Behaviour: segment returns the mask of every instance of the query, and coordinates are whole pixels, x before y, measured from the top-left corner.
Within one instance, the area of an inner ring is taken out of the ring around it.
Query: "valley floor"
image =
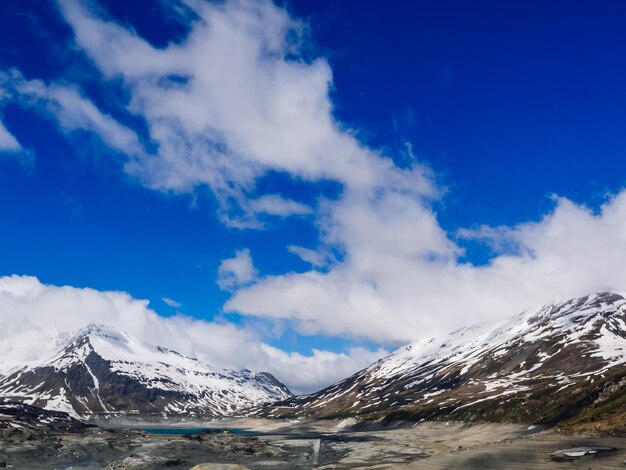
[[[201,427],[247,428],[259,434],[247,435],[216,431],[187,435],[152,435],[140,431],[137,422],[115,423],[115,427],[94,427],[77,434],[33,434],[18,432],[7,434],[0,441],[0,460],[17,469],[143,469],[164,468],[188,470],[199,464],[213,464],[196,469],[246,468],[253,469],[353,469],[357,468],[482,469],[553,469],[566,468],[605,469],[626,468],[626,439],[621,437],[575,436],[518,425],[446,423],[401,423],[388,427],[327,420],[298,422],[244,419],[205,423],[185,423],[186,426]],[[595,449],[591,455],[585,455],[585,449],[552,454],[565,449],[595,447],[613,448],[603,450]],[[141,427],[163,427],[164,423],[142,423]]]

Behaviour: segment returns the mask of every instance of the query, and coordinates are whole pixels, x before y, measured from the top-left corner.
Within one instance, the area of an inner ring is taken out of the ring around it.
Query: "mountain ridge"
[[[21,402],[43,408],[67,412],[74,417],[98,414],[181,415],[196,417],[211,417],[231,415],[251,406],[291,397],[291,392],[271,374],[263,372],[255,373],[245,370],[239,372],[219,369],[169,349],[148,344],[106,325],[92,324],[68,336],[63,346],[54,354],[45,359],[23,367],[15,366],[4,376],[0,376],[0,397],[6,400]]]
[[[620,399],[626,387],[626,299],[620,294],[602,292],[523,312],[495,325],[483,324],[460,329],[438,340],[434,339],[410,344],[343,380],[315,393],[291,398],[256,411],[256,415],[272,417],[298,417],[321,418],[357,416],[366,419],[454,419],[476,421],[512,421],[549,425],[575,419],[577,415],[592,414],[598,404]]]

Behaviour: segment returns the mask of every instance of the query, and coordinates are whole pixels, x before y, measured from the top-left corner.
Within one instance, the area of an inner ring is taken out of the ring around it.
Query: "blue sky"
[[[346,363],[338,372],[359,368],[386,349],[447,331],[461,325],[510,314],[543,302],[605,288],[624,289],[621,261],[626,108],[626,5],[616,2],[399,2],[316,1],[204,3],[196,0],[169,5],[150,2],[12,1],[0,4],[0,178],[0,276],[30,275],[46,285],[126,292],[134,299],[145,299],[160,317],[181,317],[231,326],[282,352],[310,357],[314,348]],[[336,378],[317,370],[307,384],[291,379],[297,389],[308,389]],[[278,374],[290,363],[276,359]],[[163,297],[175,300],[179,307],[168,306]]]

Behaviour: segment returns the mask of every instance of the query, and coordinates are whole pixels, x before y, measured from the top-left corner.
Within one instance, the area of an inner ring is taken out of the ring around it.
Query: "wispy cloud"
[[[170,307],[175,308],[179,308],[183,305],[181,303],[168,297],[161,298],[164,303]]]
[[[0,152],[16,152],[21,151],[22,147],[15,137],[8,131],[4,125],[0,121]]]
[[[290,245],[286,248],[289,252],[294,254],[304,261],[308,263],[317,268],[326,266],[329,262],[329,257],[325,254],[318,251],[307,248],[300,246],[294,245]]]
[[[78,131],[83,131],[100,137],[106,145],[126,155],[135,156],[143,154],[144,150],[135,132],[119,123],[111,116],[103,112],[90,100],[82,93],[78,86],[55,83],[47,83],[42,80],[26,80],[19,70],[12,69],[7,71],[0,71],[0,86],[11,100],[23,106],[34,110],[53,119],[64,133],[69,134]]]
[[[250,201],[250,206],[255,212],[284,217],[295,215],[306,215],[312,213],[312,209],[304,204],[293,201],[274,194],[268,194],[254,200]]]
[[[24,148],[13,134],[12,135],[0,120],[0,158],[8,158],[18,162],[22,167],[28,171],[32,170],[34,168],[35,160],[35,152],[30,148]]]

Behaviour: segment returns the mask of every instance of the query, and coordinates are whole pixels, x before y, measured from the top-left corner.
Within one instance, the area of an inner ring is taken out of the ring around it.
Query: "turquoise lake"
[[[217,431],[222,430],[227,431],[234,434],[245,435],[253,435],[258,434],[258,432],[245,429],[237,428],[194,428],[172,427],[167,428],[148,428],[142,429],[145,433],[164,435],[185,435],[197,433],[208,430]]]

